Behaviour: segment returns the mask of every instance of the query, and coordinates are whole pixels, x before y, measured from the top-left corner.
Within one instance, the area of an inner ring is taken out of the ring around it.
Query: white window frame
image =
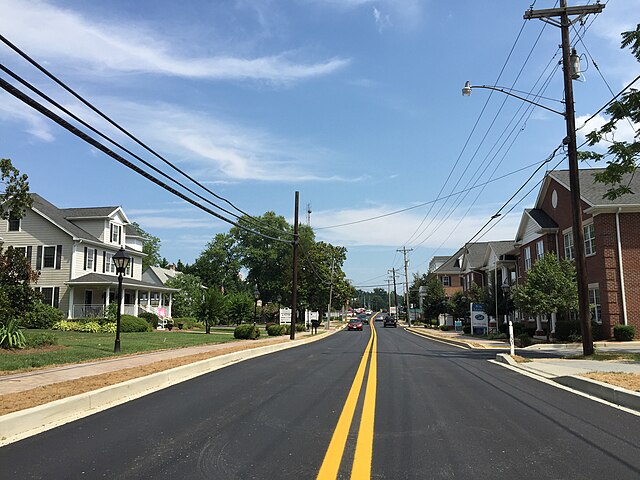
[[[54,302],[54,298],[55,288],[53,287],[38,287],[38,291],[42,296],[42,303],[53,307]],[[46,300],[44,296],[44,290],[49,290],[51,291],[51,295],[50,302],[46,302]]]
[[[441,277],[442,278],[442,282],[443,286],[451,286],[451,277],[446,275]]]
[[[572,260],[575,258],[574,237],[573,239],[572,229],[570,229],[563,233],[564,253],[564,258],[568,260]]]
[[[111,222],[112,227],[110,227],[111,235],[110,242],[113,243],[119,244],[120,243],[120,239],[118,233],[120,230],[119,225],[116,224],[112,222],[112,224]]]
[[[115,265],[112,259],[114,254],[112,253],[107,251],[105,257],[105,273],[115,273]]]
[[[57,246],[55,245],[43,245],[42,251],[41,266],[42,269],[48,268],[55,269],[56,265],[57,251]],[[45,254],[46,250],[52,248],[53,250],[53,264],[50,266],[46,266],[45,263]]]
[[[602,308],[599,289],[599,284],[589,284],[588,288],[589,294],[589,307],[591,315],[591,319],[598,324],[602,324]]]
[[[86,268],[88,270],[92,270],[94,269],[95,255],[95,251],[92,247],[87,249]]]
[[[544,257],[544,240],[540,240],[536,242],[536,259],[538,260]]]
[[[583,226],[584,234],[585,252],[585,256],[591,256],[596,254],[595,237],[595,230],[593,222],[590,223]]]
[[[531,249],[529,246],[524,249],[524,268],[525,272],[531,269],[532,263],[531,253]]]

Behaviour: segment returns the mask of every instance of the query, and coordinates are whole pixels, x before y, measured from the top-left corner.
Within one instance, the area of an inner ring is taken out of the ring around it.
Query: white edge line
[[[571,388],[556,382],[550,379],[545,378],[513,366],[494,360],[487,360],[491,363],[498,365],[534,379],[546,384],[584,397],[594,401],[640,417],[640,412],[608,401]]]
[[[416,336],[444,344],[466,350],[472,350],[472,348],[470,347],[466,347],[452,343],[433,338],[433,337],[427,335],[423,335],[413,332],[409,330],[405,329],[405,331]]]

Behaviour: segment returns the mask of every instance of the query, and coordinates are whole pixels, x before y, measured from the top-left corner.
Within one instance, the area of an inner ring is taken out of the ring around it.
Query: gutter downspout
[[[621,207],[619,207],[616,213],[616,225],[617,241],[618,257],[619,269],[621,292],[622,302],[622,308],[623,324],[627,326],[627,314],[626,299],[624,277],[622,253],[621,237],[620,228],[620,220],[619,216],[621,211]]]

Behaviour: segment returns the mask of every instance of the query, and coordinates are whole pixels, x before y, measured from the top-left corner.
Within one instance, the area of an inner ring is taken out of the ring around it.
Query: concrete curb
[[[146,395],[242,361],[318,341],[342,330],[340,327],[323,335],[319,335],[288,343],[279,343],[226,354],[120,383],[24,410],[0,416],[0,447],[65,424]]]
[[[587,378],[575,375],[559,376],[545,375],[540,372],[527,368],[518,363],[509,354],[496,354],[496,361],[507,364],[511,366],[534,375],[550,380],[562,385],[592,396],[633,410],[640,411],[640,393],[635,392],[619,387]]]
[[[554,378],[554,381],[565,386],[578,390],[585,393],[633,410],[640,411],[640,393],[634,392],[620,387],[614,386],[585,377],[570,375],[572,376],[561,376]]]
[[[445,338],[435,335],[430,334],[423,330],[412,327],[405,327],[405,330],[425,337],[458,346],[461,346],[469,349],[473,349],[477,347],[475,347],[467,343],[467,342]]]

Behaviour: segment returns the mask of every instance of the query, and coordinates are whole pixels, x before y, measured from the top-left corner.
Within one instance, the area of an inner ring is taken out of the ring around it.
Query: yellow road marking
[[[371,476],[371,469],[373,449],[374,429],[375,412],[377,381],[377,335],[372,323],[373,341],[371,358],[367,380],[366,391],[364,400],[363,411],[358,434],[354,460],[351,473],[351,479],[369,479]]]
[[[357,401],[363,384],[364,376],[369,355],[375,342],[375,329],[373,325],[376,314],[370,319],[371,329],[371,336],[362,357],[346,401],[340,416],[319,472],[317,478],[319,480],[336,480],[339,469],[344,452],[349,431],[354,417]],[[375,410],[375,391],[374,389],[373,404],[373,410]],[[369,390],[369,380],[367,383],[367,393]],[[369,457],[369,472],[370,470],[370,461],[371,457]],[[373,418],[370,423],[373,425]],[[365,395],[365,404],[366,400],[367,395]]]

